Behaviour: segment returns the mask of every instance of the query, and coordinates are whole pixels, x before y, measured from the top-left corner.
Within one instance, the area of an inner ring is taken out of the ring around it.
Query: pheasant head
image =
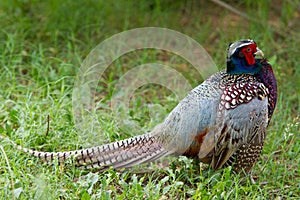
[[[240,40],[236,42],[230,44],[229,46],[227,58],[227,73],[230,74],[249,74],[253,75],[259,73],[262,67],[261,63],[260,65],[260,60],[256,59],[255,60],[255,56],[264,56],[263,52],[259,49],[254,41],[249,39],[245,39],[247,40]]]

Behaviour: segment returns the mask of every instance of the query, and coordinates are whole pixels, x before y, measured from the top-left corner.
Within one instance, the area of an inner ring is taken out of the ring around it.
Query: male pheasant
[[[264,55],[254,41],[248,39],[238,41],[229,45],[227,60],[227,69],[216,73],[190,92],[172,111],[161,124],[157,125],[150,133],[103,145],[86,149],[66,152],[41,152],[21,147],[15,144],[18,149],[49,162],[57,158],[60,163],[74,156],[77,164],[90,168],[98,167],[103,170],[111,166],[115,168],[125,168],[146,162],[153,161],[168,155],[183,155],[194,158],[206,163],[211,163],[213,170],[232,165],[237,172],[243,170],[248,173],[259,157],[261,153],[266,135],[266,129],[269,123],[276,105],[277,93],[276,80],[270,64],[264,59],[255,59],[255,55]]]

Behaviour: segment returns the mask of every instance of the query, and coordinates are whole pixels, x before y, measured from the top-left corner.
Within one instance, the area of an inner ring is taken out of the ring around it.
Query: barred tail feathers
[[[86,155],[88,155],[88,162],[86,162],[86,156],[81,156],[77,157],[77,161],[81,164],[85,165],[86,168],[92,168],[107,167],[111,166],[115,168],[125,168],[129,167],[143,163],[153,161],[165,156],[172,154],[174,152],[167,151],[162,145],[158,143],[154,136],[150,136],[148,133],[143,135],[134,137],[127,139],[96,147],[91,148],[86,150]]]
[[[169,155],[173,153],[165,149],[162,145],[158,143],[154,136],[150,136],[149,134],[142,135],[104,145],[89,148],[85,149],[65,152],[43,152],[25,148],[19,145],[8,139],[13,145],[17,149],[24,152],[36,157],[40,158],[48,163],[56,159],[57,159],[59,163],[65,162],[68,158],[74,157],[77,165],[82,166],[86,168],[106,168],[111,166],[114,168],[125,168],[129,167],[143,163],[153,161],[165,156]],[[0,135],[0,138],[5,138]]]
[[[35,150],[28,148],[23,147],[17,144],[13,141],[6,137],[0,134],[0,137],[1,139],[9,141],[14,147],[16,149],[30,155],[41,159],[47,162],[48,163],[56,159],[58,159],[58,162],[63,162],[65,161],[72,156],[77,154],[77,151],[61,152],[44,152]]]

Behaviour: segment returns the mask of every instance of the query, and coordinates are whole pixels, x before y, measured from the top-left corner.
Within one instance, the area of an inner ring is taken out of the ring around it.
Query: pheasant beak
[[[262,51],[261,51],[257,46],[256,51],[254,54],[255,56],[259,55],[258,56],[264,57],[264,55]]]

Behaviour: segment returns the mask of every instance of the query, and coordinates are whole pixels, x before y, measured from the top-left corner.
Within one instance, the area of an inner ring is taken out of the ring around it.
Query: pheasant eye
[[[250,52],[251,50],[251,48],[249,46],[246,50],[246,52]]]

